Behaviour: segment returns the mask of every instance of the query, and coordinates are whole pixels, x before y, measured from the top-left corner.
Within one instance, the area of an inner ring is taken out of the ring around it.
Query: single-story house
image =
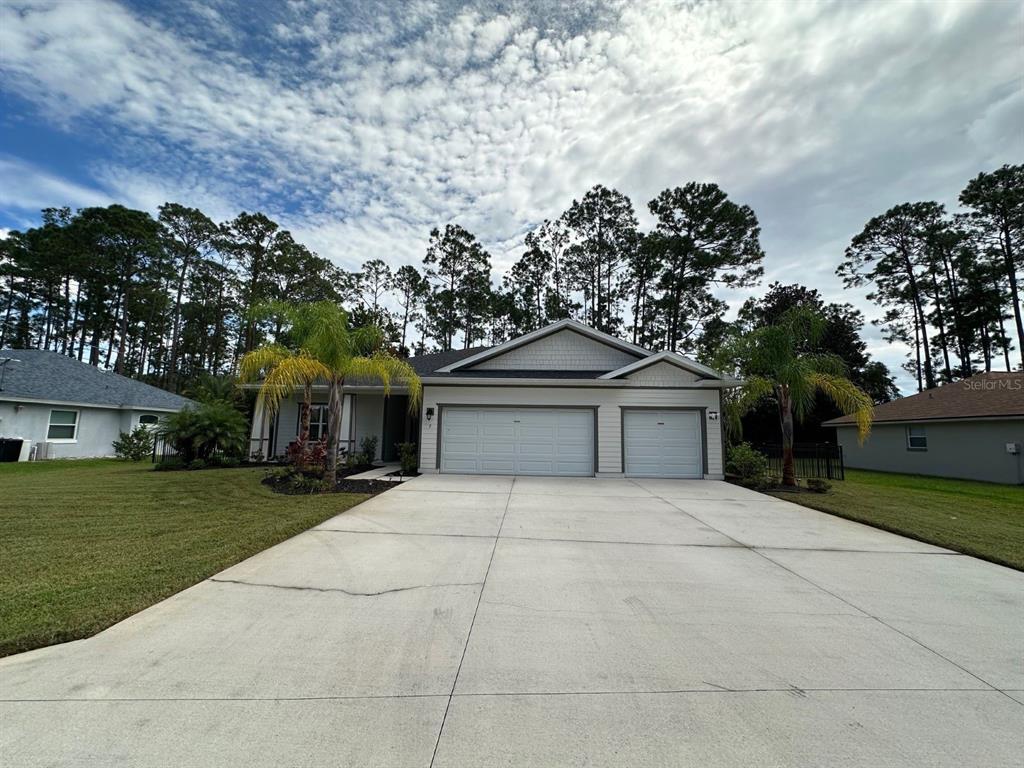
[[[409,361],[423,381],[422,405],[417,414],[409,414],[407,393],[395,387],[386,399],[379,384],[354,381],[344,387],[342,419],[343,449],[358,450],[364,437],[378,437],[376,460],[395,461],[399,442],[417,443],[421,473],[450,473],[697,478],[723,478],[722,389],[741,383],[674,352],[652,352],[572,320],[562,320],[494,347],[450,351],[413,357]],[[279,457],[298,432],[301,392],[297,392],[271,416],[257,409],[252,428],[252,454]],[[315,387],[310,437],[324,436],[327,422],[327,387]]]
[[[112,444],[122,431],[130,431],[139,424],[155,424],[166,414],[180,411],[192,401],[153,386],[106,371],[56,352],[30,349],[14,350],[0,350],[0,438],[23,440],[19,459],[102,457],[115,455]]]
[[[1021,454],[1024,441],[1024,373],[992,372],[977,375],[908,397],[876,406],[871,434],[862,446],[858,444],[853,418],[846,416],[824,422],[824,426],[835,427],[847,467],[1015,484],[1024,483],[1024,461]]]

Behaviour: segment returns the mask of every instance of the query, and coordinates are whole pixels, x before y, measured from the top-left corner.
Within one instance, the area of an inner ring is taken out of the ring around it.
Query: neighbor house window
[[[924,427],[911,425],[906,427],[907,441],[907,448],[910,450],[927,450],[927,439],[926,432]]]
[[[316,441],[326,438],[327,434],[328,410],[328,405],[319,405],[313,404],[310,409],[310,421],[309,440]],[[301,428],[301,406],[300,406],[296,430],[297,435]]]
[[[54,440],[73,441],[77,438],[78,417],[80,412],[72,410],[51,410],[50,415],[47,436],[47,440]]]
[[[139,425],[152,426],[157,424],[159,420],[158,416],[151,414],[144,414],[139,417]]]

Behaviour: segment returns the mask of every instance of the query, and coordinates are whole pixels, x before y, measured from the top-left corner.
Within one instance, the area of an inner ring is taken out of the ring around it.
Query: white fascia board
[[[14,396],[0,393],[0,401],[14,403],[12,404],[63,406],[78,408],[87,408],[118,411],[123,410],[133,410],[150,412],[177,413],[182,409],[155,407],[150,407],[131,404],[124,404],[118,405],[43,399]]]
[[[669,351],[663,351],[649,356],[621,368],[602,375],[600,379],[612,379],[622,377],[643,369],[660,362],[665,362],[688,371],[721,380],[727,379],[721,373],[677,353]]]
[[[449,373],[495,357],[561,330],[571,330],[610,346],[635,354],[646,356],[650,354],[650,351],[605,333],[572,319],[564,319],[511,340],[439,369],[435,372],[442,373]]]
[[[604,381],[592,378],[580,379],[525,378],[519,377],[502,378],[463,376],[433,377],[425,376],[420,378],[424,386],[428,385],[435,386],[453,385],[496,386],[508,387],[523,386],[580,387],[622,387],[625,383],[618,381]]]
[[[575,388],[609,388],[636,389],[623,379],[602,379],[598,378],[578,379],[524,378],[485,378],[469,376],[449,376],[447,377],[422,377],[423,386],[468,385],[486,387],[492,386],[505,387],[527,386],[532,387]],[[673,390],[708,389],[723,389],[742,385],[741,381],[733,379],[712,380],[708,379],[683,385],[648,388],[654,389]]]
[[[902,426],[918,424],[945,423],[963,423],[979,421],[993,421],[1024,420],[1024,415],[997,415],[993,416],[965,416],[961,417],[947,416],[928,418],[909,418],[890,420],[872,420],[872,428],[887,426]],[[838,429],[845,428],[857,429],[857,423],[830,423],[833,419],[827,422],[823,422],[821,426],[830,427]]]

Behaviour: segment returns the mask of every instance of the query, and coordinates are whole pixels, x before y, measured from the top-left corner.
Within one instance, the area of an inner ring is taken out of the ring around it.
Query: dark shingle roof
[[[980,374],[911,396],[876,406],[874,410],[874,420],[878,423],[950,419],[961,419],[1024,416],[1024,373],[1004,372],[992,372]],[[853,425],[856,421],[850,416],[844,416],[824,422],[824,426],[838,426]]]
[[[484,370],[464,369],[447,373],[438,373],[440,369],[492,348],[482,346],[460,350],[453,350],[417,356],[407,360],[419,376],[434,378],[525,378],[548,379],[596,379],[608,371],[546,370]]]
[[[18,361],[5,364],[0,399],[10,400],[27,399],[110,407],[125,407],[179,410],[193,401],[150,385],[112,373],[56,352],[40,350],[0,350],[0,358],[13,358]]]
[[[409,362],[419,376],[431,375],[437,370],[482,352],[491,347],[481,346],[460,350],[451,350],[421,355],[409,358]]]

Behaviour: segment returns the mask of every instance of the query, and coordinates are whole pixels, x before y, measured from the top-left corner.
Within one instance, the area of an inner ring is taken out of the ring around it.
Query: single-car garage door
[[[453,473],[585,476],[594,474],[594,410],[539,408],[482,408],[445,406],[441,414],[440,472]]]
[[[625,452],[625,472],[628,477],[699,478],[703,477],[701,423],[699,411],[663,410],[624,410],[623,415],[623,444]]]

